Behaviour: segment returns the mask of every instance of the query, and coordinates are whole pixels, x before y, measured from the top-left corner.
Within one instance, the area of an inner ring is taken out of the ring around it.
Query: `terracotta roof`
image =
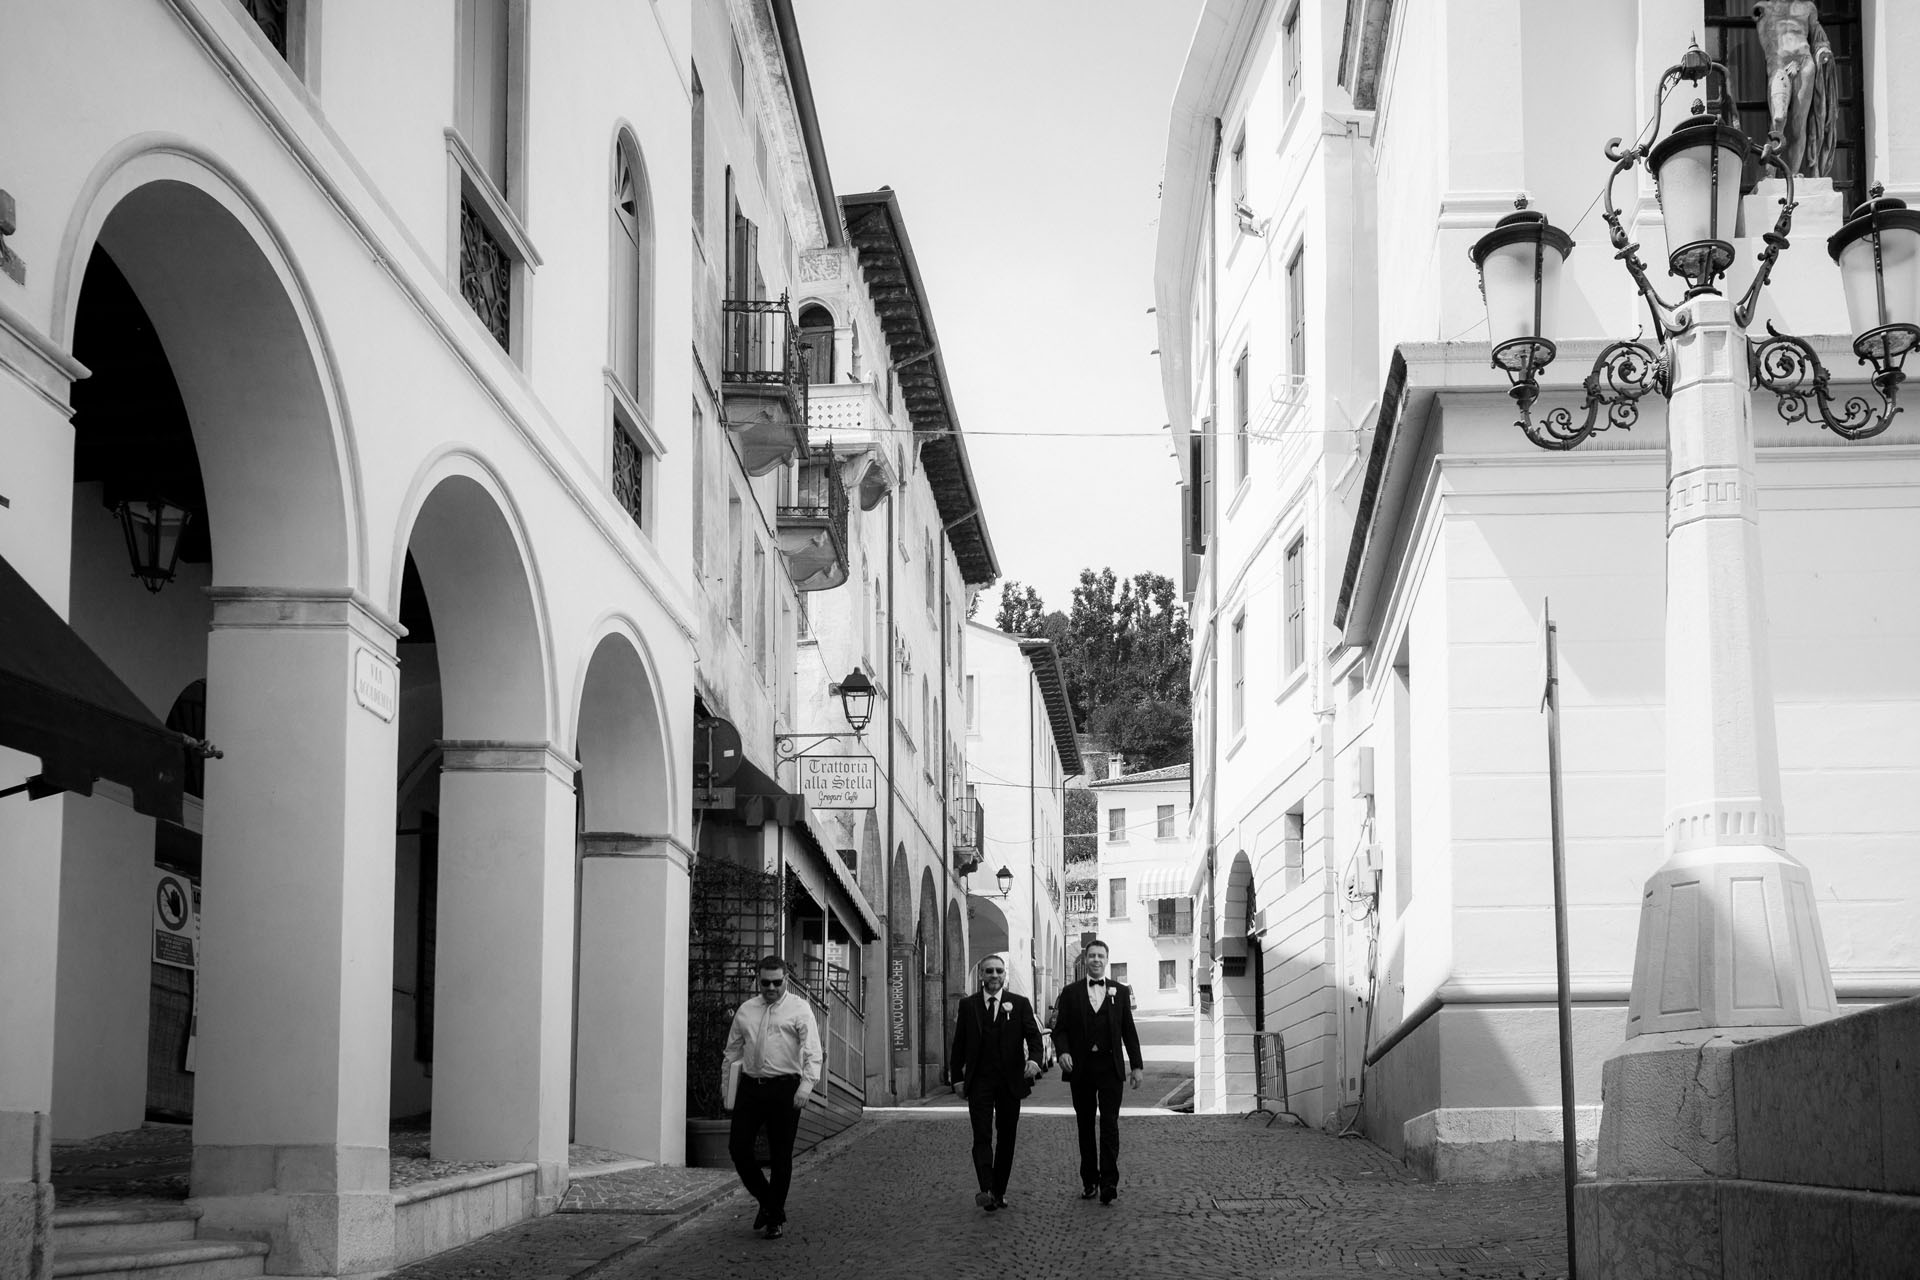
[[[1113,787],[1123,787],[1136,784],[1190,779],[1192,767],[1190,762],[1126,775],[1116,778],[1094,780],[1087,784],[1090,788]]]
[[[858,252],[858,260],[872,303],[884,329],[901,396],[921,447],[921,457],[964,582],[985,586],[999,577],[997,558],[987,532],[924,287],[893,190],[884,187],[878,191],[841,197],[849,239]]]
[[[1068,776],[1081,772],[1083,767],[1078,746],[1078,740],[1066,691],[1066,681],[1057,650],[1052,641],[1046,639],[1017,637],[1020,650],[1029,660],[1042,694],[1061,761],[1063,775]]]

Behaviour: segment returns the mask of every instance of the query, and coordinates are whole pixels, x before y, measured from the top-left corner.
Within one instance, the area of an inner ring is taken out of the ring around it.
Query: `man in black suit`
[[[1082,1199],[1092,1198],[1097,1189],[1103,1206],[1117,1198],[1118,1115],[1125,1085],[1140,1086],[1144,1061],[1132,1016],[1130,989],[1124,984],[1106,979],[1108,945],[1096,939],[1082,949],[1088,977],[1065,986],[1057,1002],[1053,1040],[1064,1079],[1069,1080],[1078,1129]],[[1099,1120],[1097,1149],[1095,1138],[1096,1110]]]
[[[1005,989],[1007,967],[1004,958],[995,954],[980,961],[982,989],[964,998],[959,1004],[949,1070],[957,1094],[968,1102],[973,1134],[972,1156],[979,1188],[975,1204],[989,1212],[1005,1207],[1021,1106],[1041,1068],[1044,1047],[1030,1001]]]

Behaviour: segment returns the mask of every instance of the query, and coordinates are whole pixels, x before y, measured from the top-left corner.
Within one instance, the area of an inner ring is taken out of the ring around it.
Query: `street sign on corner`
[[[870,810],[876,808],[877,788],[877,769],[875,760],[871,756],[803,755],[797,758],[801,794],[807,805],[816,810]]]

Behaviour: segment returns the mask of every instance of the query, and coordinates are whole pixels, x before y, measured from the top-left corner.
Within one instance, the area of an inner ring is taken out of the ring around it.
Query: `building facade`
[[[979,824],[962,791],[968,742],[962,726],[964,679],[971,658],[964,631],[969,601],[999,575],[927,296],[896,195],[886,190],[843,197],[846,244],[803,254],[795,314],[809,362],[813,461],[800,479],[813,484],[816,470],[845,492],[836,528],[846,547],[845,587],[810,599],[798,659],[802,712],[791,728],[800,732],[839,721],[832,684],[858,669],[880,689],[865,742],[818,748],[821,752],[870,755],[879,780],[874,809],[830,815],[823,834],[881,920],[882,938],[860,954],[864,1070],[868,1095],[878,1101],[918,1096],[939,1084],[969,966],[962,874],[978,857]]]
[[[1096,883],[1099,937],[1108,944],[1112,976],[1132,986],[1139,1012],[1187,1012],[1195,1003],[1195,936],[1189,835],[1191,764],[1180,765],[1091,781],[1099,821]]]
[[[1735,74],[1729,96],[1750,134],[1765,134],[1764,72],[1748,6],[1394,3],[1207,4],[1174,106],[1156,279],[1167,403],[1182,441],[1196,624],[1196,886],[1207,905],[1213,1083],[1199,1082],[1202,1107],[1252,1104],[1255,1030],[1282,1034],[1293,1110],[1327,1124],[1349,1120],[1432,1175],[1474,1177],[1556,1167],[1559,1129],[1540,627],[1548,598],[1560,633],[1577,1088],[1583,1134],[1598,1120],[1600,1062],[1621,1044],[1643,882],[1665,855],[1661,835],[1664,403],[1648,398],[1635,425],[1567,454],[1546,454],[1520,436],[1506,381],[1490,364],[1468,247],[1524,194],[1574,235],[1559,311],[1560,353],[1542,402],[1577,404],[1587,361],[1644,322],[1591,203],[1608,176],[1601,145],[1640,128],[1660,78],[1696,33]],[[1916,695],[1900,664],[1834,664],[1816,636],[1847,633],[1868,653],[1898,652],[1913,626],[1884,607],[1894,574],[1911,574],[1916,438],[1899,425],[1867,444],[1843,444],[1752,401],[1790,849],[1810,867],[1841,1004],[1910,995],[1920,982],[1910,921],[1920,881],[1883,854],[1920,820],[1910,784],[1920,760],[1896,724]],[[1848,81],[1831,177],[1801,180],[1793,237],[1759,313],[1818,348],[1838,383],[1858,383],[1836,272],[1820,244],[1874,180],[1905,197],[1917,186],[1900,64],[1920,47],[1920,27],[1902,5],[1866,1],[1820,5]],[[1733,285],[1743,288],[1779,192],[1763,186],[1745,199]],[[1621,183],[1627,234],[1652,248],[1664,240],[1651,183]],[[1669,124],[1700,93],[1685,85],[1668,105]]]
[[[552,1210],[567,1186],[572,1142],[677,1165],[713,1103],[721,1034],[759,953],[782,951],[828,1036],[828,1079],[803,1131],[830,1133],[870,1098],[917,1094],[939,1076],[965,958],[962,700],[967,599],[998,574],[912,254],[891,192],[838,199],[787,0],[547,7],[509,0],[366,11],[318,1],[150,0],[21,12],[0,52],[0,108],[49,123],[0,178],[0,527],[4,765],[0,845],[19,880],[0,917],[0,1274],[45,1277],[55,1262],[51,1145],[173,1121],[193,1151],[187,1190],[205,1228],[265,1242],[270,1275],[378,1272],[461,1240],[428,1229],[425,1201],[390,1184],[396,1133],[509,1184],[509,1217]],[[880,688],[867,746],[885,765],[876,809],[848,814],[804,801],[807,739],[847,729],[829,685],[858,669]],[[125,764],[134,737],[164,747],[147,773]],[[458,1213],[476,1235],[505,1222]]]
[[[1068,959],[1078,946],[1066,933],[1063,816],[1065,781],[1082,767],[1058,653],[1050,641],[1012,636],[978,622],[966,625],[970,661],[966,675],[967,798],[981,825],[980,858],[968,878],[968,935],[973,956],[1001,953],[1008,957],[1009,987],[1031,997],[1044,1023],[1068,973]]]
[[[0,802],[0,842],[21,879],[5,906],[0,1097],[7,1274],[44,1275],[52,1262],[48,1141],[135,1127],[150,1113],[192,1119],[192,1189],[203,1223],[268,1239],[273,1274],[376,1271],[404,1256],[406,1230],[388,1182],[389,1121],[428,1111],[436,1157],[526,1166],[529,1212],[565,1190],[569,1137],[669,1162],[680,1160],[694,644],[702,630],[691,565],[689,239],[657,230],[687,205],[687,11],[588,3],[559,23],[519,2],[382,10],[312,4],[273,7],[183,0],[20,11],[0,57],[6,114],[51,123],[4,177],[15,214],[0,305],[5,334],[0,552],[146,705],[224,753],[190,774],[180,810],[152,818],[121,788]],[[197,946],[155,962],[153,903],[161,870],[202,891]],[[130,573],[121,525],[147,519],[171,540],[185,518],[172,579],[142,591]],[[590,832],[623,832],[623,857],[594,860]],[[33,758],[8,753],[7,774],[33,775]]]

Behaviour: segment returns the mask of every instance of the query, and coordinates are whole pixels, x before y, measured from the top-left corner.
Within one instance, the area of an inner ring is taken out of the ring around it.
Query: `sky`
[[[793,0],[835,189],[843,194],[893,187],[916,255],[1002,577],[1036,587],[1048,607],[1066,610],[1081,569],[1109,567],[1122,577],[1149,570],[1178,579],[1178,471],[1165,429],[1151,288],[1159,193],[1172,96],[1199,13],[1199,0]],[[982,600],[978,616],[990,622],[1001,598],[997,583]]]

